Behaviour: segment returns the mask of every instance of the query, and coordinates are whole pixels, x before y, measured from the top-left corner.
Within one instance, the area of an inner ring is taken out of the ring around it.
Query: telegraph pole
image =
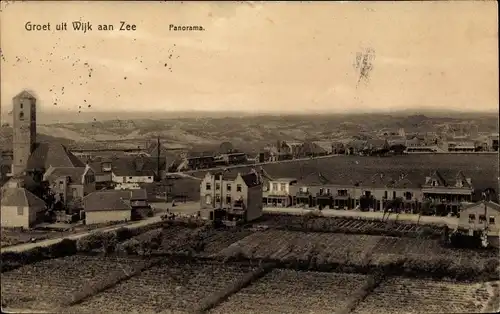
[[[161,137],[157,136],[157,174],[159,179],[161,180],[160,171],[160,138]]]

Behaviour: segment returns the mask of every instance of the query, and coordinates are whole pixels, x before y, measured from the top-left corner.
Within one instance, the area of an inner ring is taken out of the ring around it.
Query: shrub
[[[130,229],[129,228],[121,227],[115,231],[117,241],[120,242],[127,240],[134,236],[134,232]]]
[[[54,258],[55,257],[60,257],[72,255],[76,254],[77,250],[77,245],[75,240],[67,239],[63,239],[63,240],[50,246],[49,247],[50,256]]]

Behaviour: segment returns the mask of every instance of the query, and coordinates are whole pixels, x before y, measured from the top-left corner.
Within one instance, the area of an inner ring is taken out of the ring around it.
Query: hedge
[[[163,226],[163,222],[156,223],[132,229],[130,228],[122,227],[114,231],[108,232],[92,232],[88,235],[75,240],[65,238],[59,242],[45,247],[39,246],[29,250],[21,252],[5,252],[1,253],[1,273],[23,266],[45,260],[63,257],[73,255],[79,252],[90,252],[96,249],[102,249],[106,253],[112,252],[118,243],[128,239],[134,236],[153,229]]]

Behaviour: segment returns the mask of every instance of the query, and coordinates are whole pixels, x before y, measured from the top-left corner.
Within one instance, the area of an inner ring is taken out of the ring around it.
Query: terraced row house
[[[458,172],[455,177],[445,180],[439,171],[435,171],[428,176],[423,178],[402,174],[396,178],[387,176],[382,173],[378,173],[360,181],[354,182],[345,175],[341,175],[333,180],[318,172],[310,174],[300,179],[286,178],[274,178],[264,171],[263,202],[265,206],[284,207],[294,206],[299,207],[312,207],[342,209],[360,209],[378,211],[390,208],[396,208],[408,212],[414,212],[421,209],[423,202],[434,205],[441,204],[446,212],[457,212],[461,204],[471,202],[474,191],[471,178],[466,177],[462,172]]]

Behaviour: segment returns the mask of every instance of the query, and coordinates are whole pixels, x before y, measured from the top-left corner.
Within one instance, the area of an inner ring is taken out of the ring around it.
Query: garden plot
[[[221,265],[208,263],[178,264],[170,263],[156,266],[93,297],[70,309],[74,313],[122,313],[126,312],[147,313],[192,313],[204,299],[221,292],[229,285],[240,279],[248,272],[254,270],[249,267]]]
[[[362,302],[357,307],[353,313],[357,314],[388,313],[386,314],[416,313],[420,314],[429,313],[477,313],[486,312],[488,303],[492,296],[492,292],[490,292],[486,283],[460,283],[448,281],[439,281],[397,277],[393,277],[384,282],[378,287]]]
[[[350,300],[351,295],[365,284],[366,277],[362,275],[333,273],[309,272],[275,269],[264,277],[233,295],[227,300],[210,312],[215,314],[246,313],[298,313],[333,314],[343,309]]]
[[[2,303],[5,307],[12,308],[35,309],[39,310],[48,309],[52,309],[58,306],[63,302],[70,299],[73,294],[81,290],[85,285],[102,281],[113,271],[117,269],[123,269],[124,273],[132,271],[133,265],[142,261],[138,260],[121,258],[108,258],[93,256],[86,256],[76,255],[68,257],[43,261],[16,269],[12,271],[1,274]]]

